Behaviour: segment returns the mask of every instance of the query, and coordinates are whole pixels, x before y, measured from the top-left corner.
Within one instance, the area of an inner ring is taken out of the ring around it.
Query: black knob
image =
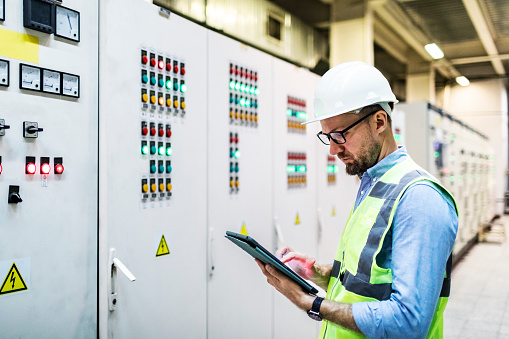
[[[10,125],[0,125],[0,130],[9,129],[10,129]]]
[[[9,195],[8,199],[8,203],[15,203],[15,204],[19,203],[23,201],[18,192],[11,192]]]
[[[26,128],[27,132],[32,133],[38,132],[42,132],[43,130],[43,128],[39,128],[34,126],[30,126]]]

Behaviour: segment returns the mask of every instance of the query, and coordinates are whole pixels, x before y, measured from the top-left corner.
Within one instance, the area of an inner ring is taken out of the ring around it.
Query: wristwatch
[[[322,318],[319,312],[321,304],[323,300],[323,298],[317,296],[314,301],[311,309],[307,311],[308,316],[312,319],[318,321],[322,321]]]

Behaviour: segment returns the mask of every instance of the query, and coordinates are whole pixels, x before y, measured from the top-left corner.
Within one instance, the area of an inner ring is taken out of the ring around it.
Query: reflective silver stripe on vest
[[[358,264],[357,274],[354,276],[346,270],[342,284],[347,290],[362,296],[374,298],[378,300],[385,300],[389,299],[392,292],[392,283],[378,284],[369,284],[374,255],[377,250],[383,235],[387,227],[390,215],[396,200],[401,192],[411,181],[426,175],[415,170],[403,176],[398,184],[391,184],[378,181],[369,193],[370,197],[385,199],[384,203],[380,210],[375,222],[370,231],[366,244],[361,253]]]

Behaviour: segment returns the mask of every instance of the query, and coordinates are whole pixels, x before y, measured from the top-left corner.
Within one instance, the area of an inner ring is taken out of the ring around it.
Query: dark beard
[[[363,151],[357,159],[353,159],[353,162],[350,164],[346,164],[345,170],[348,175],[355,175],[360,176],[368,169],[375,165],[377,161],[381,151],[382,146],[379,142],[371,138],[371,145],[368,145],[369,149]]]

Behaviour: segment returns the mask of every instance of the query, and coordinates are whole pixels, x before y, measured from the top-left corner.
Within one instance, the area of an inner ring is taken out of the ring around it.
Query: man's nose
[[[331,140],[330,142],[329,151],[330,155],[335,156],[339,153],[345,152],[344,151],[344,146],[340,144],[338,144]]]

